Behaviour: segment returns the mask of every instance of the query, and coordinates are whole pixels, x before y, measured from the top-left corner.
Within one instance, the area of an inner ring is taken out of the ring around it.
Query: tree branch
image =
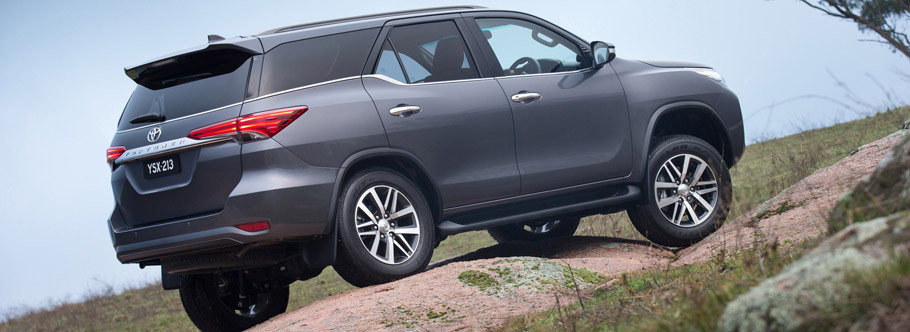
[[[826,9],[811,3],[807,0],[799,0],[802,2],[812,8],[816,9],[825,13],[831,16],[837,17],[840,18],[848,18],[848,17],[838,14],[832,12]]]

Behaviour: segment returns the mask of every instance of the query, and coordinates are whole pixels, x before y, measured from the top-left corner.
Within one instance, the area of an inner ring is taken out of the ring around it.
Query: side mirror
[[[615,46],[611,44],[599,41],[595,41],[591,43],[591,48],[593,52],[594,60],[594,68],[599,68],[610,62],[616,58],[615,50]]]

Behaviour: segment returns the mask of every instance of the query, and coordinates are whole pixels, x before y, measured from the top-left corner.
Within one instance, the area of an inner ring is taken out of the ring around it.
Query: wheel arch
[[[434,224],[439,221],[443,210],[442,206],[441,195],[423,163],[415,156],[407,151],[390,148],[378,148],[358,152],[346,159],[337,175],[332,204],[329,216],[329,223],[334,228],[337,210],[337,203],[344,184],[350,176],[361,170],[372,167],[385,167],[395,170],[414,182],[425,196],[434,219]]]
[[[690,101],[673,103],[662,106],[651,116],[643,146],[644,151],[640,165],[647,165],[651,147],[661,137],[679,134],[691,135],[706,141],[718,151],[727,165],[731,167],[735,164],[736,160],[732,142],[725,125],[712,107],[702,102]]]

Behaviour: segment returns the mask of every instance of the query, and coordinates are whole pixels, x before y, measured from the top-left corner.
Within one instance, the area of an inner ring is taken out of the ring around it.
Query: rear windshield
[[[123,130],[148,125],[149,122],[131,124],[130,120],[149,114],[159,114],[170,120],[243,101],[246,92],[250,66],[250,56],[245,54],[236,54],[228,58],[222,55],[207,58],[197,57],[193,63],[181,63],[172,65],[168,68],[157,70],[147,77],[142,74],[135,80],[142,85],[137,85],[124,110],[117,130]]]

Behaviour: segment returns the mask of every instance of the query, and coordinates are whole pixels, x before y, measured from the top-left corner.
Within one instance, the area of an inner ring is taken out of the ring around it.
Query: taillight
[[[106,157],[108,163],[112,162],[121,156],[126,150],[127,149],[123,146],[114,146],[116,147],[111,147],[107,149],[106,150]]]
[[[260,221],[256,222],[238,225],[234,226],[237,228],[249,232],[257,232],[267,230],[271,227],[268,221]]]
[[[262,112],[251,114],[220,122],[193,130],[187,137],[194,139],[200,139],[231,136],[237,136],[246,137],[250,139],[262,139],[272,137],[282,130],[306,111],[309,109],[304,106],[282,109]]]
[[[201,139],[237,135],[237,119],[227,120],[193,130],[188,136],[189,138],[196,139]]]

